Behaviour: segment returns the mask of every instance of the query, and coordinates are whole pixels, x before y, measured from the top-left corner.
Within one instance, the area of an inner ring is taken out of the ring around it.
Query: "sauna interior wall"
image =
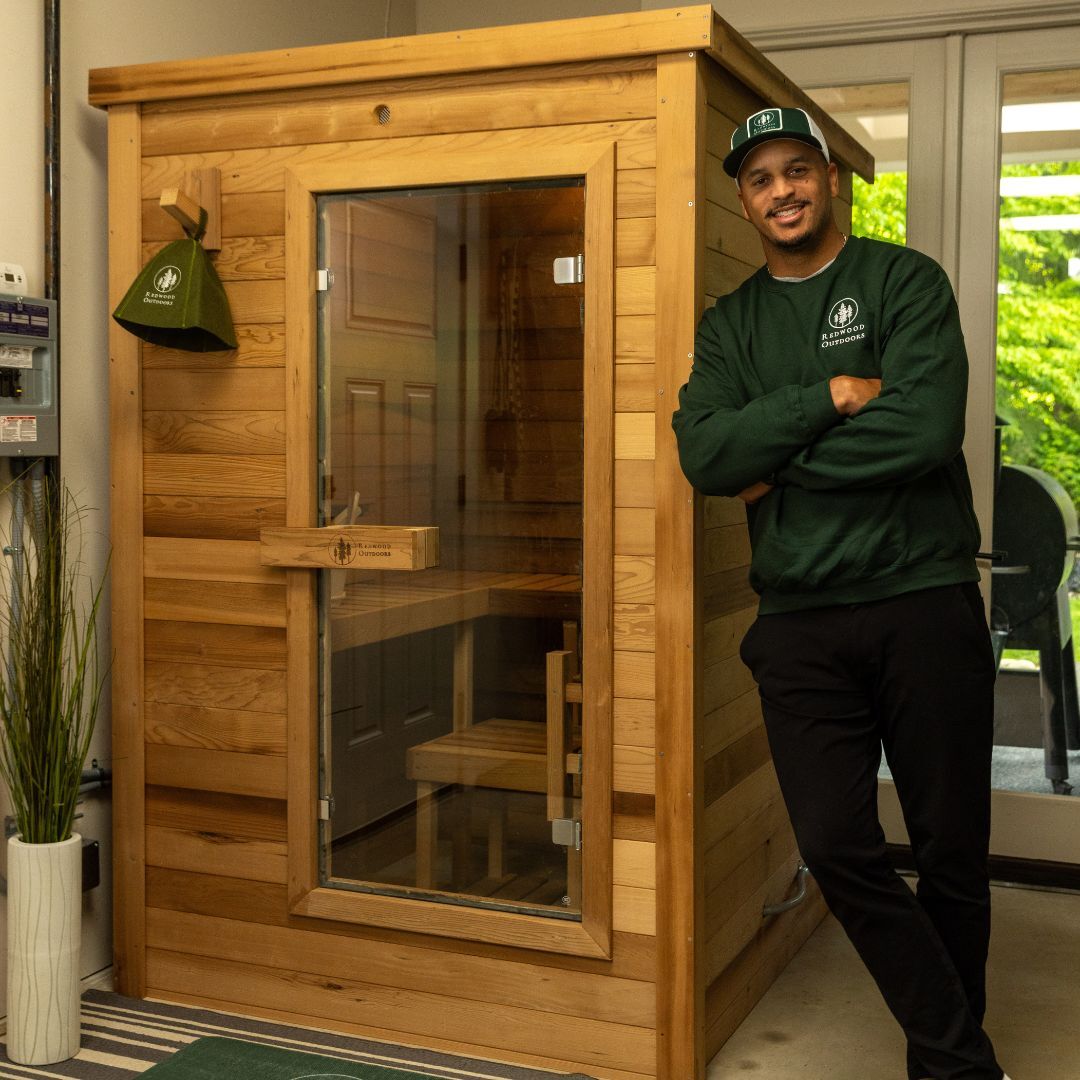
[[[757,600],[748,583],[750,551],[744,504],[736,498],[707,497],[704,501],[704,548],[701,565],[704,600],[703,626],[704,768],[704,840],[706,1053],[709,1057],[719,1049],[820,921],[825,908],[814,885],[802,906],[771,920],[762,920],[762,906],[782,900],[792,891],[798,853],[772,765],[755,685],[738,654],[739,643],[756,616]],[[721,167],[734,128],[749,114],[770,104],[712,63],[707,71],[705,282],[708,303],[733,290],[763,264],[759,235],[741,213],[734,184]],[[834,204],[839,225],[846,231],[851,225],[851,171],[841,168],[841,199]]]
[[[556,1069],[625,1078],[655,1074],[654,539],[652,398],[655,320],[655,61],[651,58],[466,77],[158,103],[140,111],[142,239],[144,257],[180,233],[156,204],[162,188],[182,184],[187,170],[210,165],[221,168],[223,249],[215,260],[232,306],[239,342],[236,352],[199,355],[142,346],[144,730],[130,735],[145,753],[145,908],[136,889],[118,897],[122,918],[145,919],[145,965],[136,981],[146,994]],[[615,421],[614,956],[608,963],[290,917],[286,905],[286,616],[284,576],[258,564],[258,530],[284,523],[287,468],[285,444],[284,168],[293,163],[364,156],[372,142],[462,131],[480,155],[487,131],[517,132],[523,155],[535,141],[590,137],[618,143]],[[394,119],[383,127],[374,116],[377,105],[390,101]],[[142,837],[127,843],[138,862]],[[119,965],[140,964],[135,948]]]

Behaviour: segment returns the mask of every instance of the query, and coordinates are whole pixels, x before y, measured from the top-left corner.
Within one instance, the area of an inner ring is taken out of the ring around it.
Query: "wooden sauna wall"
[[[772,764],[755,683],[738,655],[740,641],[756,616],[757,598],[748,584],[750,549],[744,504],[737,498],[708,497],[704,501],[704,548],[701,569],[704,593],[704,818],[706,1053],[709,1057],[720,1048],[820,921],[825,909],[813,882],[806,902],[792,912],[767,921],[762,918],[763,905],[782,900],[792,893],[798,854]],[[709,303],[734,289],[764,263],[760,239],[754,227],[743,217],[733,180],[721,169],[733,130],[744,117],[768,104],[713,64],[708,66],[707,91],[705,279]],[[840,224],[846,231],[850,224],[850,173],[843,169],[842,200],[835,205]]]
[[[224,244],[217,263],[232,304],[240,345],[236,352],[195,355],[146,346],[142,352],[145,687],[145,910],[138,876],[118,898],[126,952],[117,959],[128,985],[150,995],[595,1076],[629,1078],[656,1073],[653,575],[654,529],[652,398],[655,316],[655,62],[651,59],[489,75],[480,82],[461,77],[162,103],[144,107],[141,122],[141,189],[144,254],[178,233],[156,202],[162,189],[182,183],[187,170],[212,165],[222,170]],[[618,141],[615,525],[614,956],[609,963],[288,916],[286,904],[286,608],[282,573],[259,566],[258,530],[284,521],[286,473],[284,430],[284,171],[291,162],[368,156],[389,139],[462,131],[482,155],[478,128],[501,134],[498,153],[525,152],[536,139],[594,139],[599,149]],[[114,139],[114,176],[127,173],[121,134]],[[386,100],[393,106],[394,123],[381,128],[373,113]],[[142,836],[126,841],[137,868]],[[145,970],[138,964],[145,915]],[[120,383],[114,393],[138,393]]]

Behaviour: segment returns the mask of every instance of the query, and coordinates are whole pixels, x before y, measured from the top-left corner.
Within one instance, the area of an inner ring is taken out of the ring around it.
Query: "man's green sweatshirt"
[[[876,600],[922,588],[979,580],[974,558],[980,540],[962,448],[967,382],[967,359],[954,296],[942,268],[915,250],[852,236],[827,270],[798,282],[775,281],[764,267],[706,313],[699,324],[693,368],[673,421],[683,470],[694,487],[706,494],[732,496],[763,479],[777,486],[747,511],[753,554],[749,581],[761,597],[761,614]],[[834,408],[828,381],[837,374],[882,379],[881,393],[849,418]]]

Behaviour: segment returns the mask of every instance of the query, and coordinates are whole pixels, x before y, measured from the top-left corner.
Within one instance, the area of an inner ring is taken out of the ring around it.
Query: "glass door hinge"
[[[324,821],[330,821],[334,807],[334,800],[332,795],[327,795],[320,798],[317,803],[318,813],[318,819]]]
[[[572,819],[553,819],[552,824],[552,842],[560,846],[571,847],[580,852],[582,845],[582,826],[581,821]]]
[[[333,270],[329,268],[317,269],[317,276],[316,287],[317,291],[323,292],[328,291],[333,286],[335,278]]]
[[[554,283],[559,285],[572,284],[581,284],[584,280],[584,257],[582,253],[576,256],[556,258],[553,264],[553,275]]]

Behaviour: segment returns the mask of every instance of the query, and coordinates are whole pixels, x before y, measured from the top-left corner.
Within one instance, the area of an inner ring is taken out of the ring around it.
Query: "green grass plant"
[[[22,495],[26,511],[22,536],[9,537],[0,609],[0,627],[4,636],[0,667],[0,772],[9,787],[17,828],[23,843],[57,843],[71,836],[82,773],[97,716],[107,667],[99,658],[98,623],[105,576],[95,586],[84,569],[83,532],[86,514],[64,485],[43,479],[34,491],[24,475],[8,488],[13,497]],[[21,494],[13,490],[16,484],[24,485]]]

